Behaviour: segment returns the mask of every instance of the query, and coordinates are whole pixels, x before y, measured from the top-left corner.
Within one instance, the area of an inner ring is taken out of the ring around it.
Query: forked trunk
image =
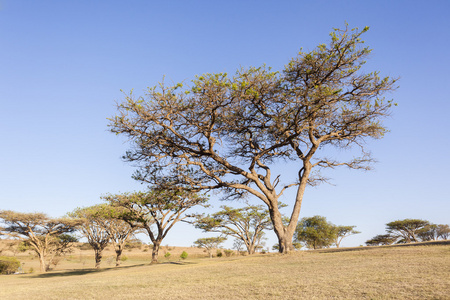
[[[152,264],[157,263],[158,263],[158,254],[160,246],[161,241],[155,241],[154,243],[153,241],[152,258],[152,262],[151,262]]]

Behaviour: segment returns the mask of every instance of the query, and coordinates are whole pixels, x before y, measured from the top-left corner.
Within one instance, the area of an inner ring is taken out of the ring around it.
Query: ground
[[[59,264],[55,270],[44,274],[37,273],[18,275],[0,275],[0,299],[105,299],[109,298],[124,299],[152,298],[163,299],[360,299],[450,299],[450,246],[447,242],[439,244],[426,244],[413,247],[365,247],[348,249],[344,248],[330,251],[301,251],[288,255],[272,254],[259,254],[252,256],[235,256],[209,259],[199,248],[170,248],[171,260],[162,259],[160,264],[150,265],[150,253],[137,248],[124,253],[129,257],[119,269],[105,263],[100,271],[89,268],[93,263],[93,257],[75,253]],[[185,249],[190,255],[187,260],[181,261],[178,254]],[[25,261],[24,270],[35,261],[26,261],[26,257],[18,258]]]

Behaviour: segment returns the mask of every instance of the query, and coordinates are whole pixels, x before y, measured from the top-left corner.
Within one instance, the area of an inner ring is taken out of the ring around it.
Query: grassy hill
[[[198,251],[185,261],[179,261],[177,253],[184,250],[172,248],[174,258],[170,260],[162,259],[161,264],[149,265],[150,252],[134,249],[125,254],[129,257],[120,268],[109,267],[105,262],[102,269],[98,271],[81,265],[83,254],[79,258],[76,253],[63,262],[53,271],[43,274],[35,273],[31,274],[0,276],[0,299],[146,299],[150,298],[163,299],[369,299],[450,299],[450,245],[443,243],[418,245],[414,247],[367,247],[326,251],[303,251],[288,255],[270,254],[250,256],[234,256],[227,258],[201,258],[201,250],[193,248],[184,248],[189,252]],[[25,261],[24,267],[31,265],[33,261]]]

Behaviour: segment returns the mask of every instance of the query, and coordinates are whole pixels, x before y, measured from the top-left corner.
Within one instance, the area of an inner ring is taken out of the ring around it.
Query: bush
[[[180,258],[184,260],[185,259],[188,257],[188,253],[185,251],[183,251],[180,256]]]
[[[128,258],[126,255],[122,255],[120,259],[123,263],[125,261],[129,259]]]
[[[232,256],[232,255],[234,251],[232,250],[227,250],[229,249],[225,250],[224,249],[225,256],[228,257]]]
[[[217,251],[217,255],[216,253],[217,257],[222,257],[223,255],[222,251],[219,249]]]
[[[168,252],[166,253],[165,253],[164,257],[168,259],[170,259],[168,258],[172,255],[170,254],[172,253]]]
[[[20,266],[20,262],[14,257],[12,257],[0,256],[0,274],[11,274],[17,272]]]

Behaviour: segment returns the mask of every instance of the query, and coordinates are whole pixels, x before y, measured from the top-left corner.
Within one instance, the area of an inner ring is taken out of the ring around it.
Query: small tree
[[[220,244],[224,242],[226,239],[226,237],[211,237],[207,238],[201,238],[195,241],[194,244],[195,245],[199,248],[203,248],[208,252],[210,259],[211,257],[212,259],[214,250],[218,248]]]
[[[449,225],[444,224],[441,224],[437,225],[437,233],[438,237],[444,240],[447,240],[450,234],[450,229]]]
[[[321,216],[313,216],[315,217],[303,218],[298,224],[294,238],[296,242],[304,243],[308,248],[313,249],[328,248],[336,241],[337,237],[337,230],[336,226],[331,223],[327,222],[326,218]]]
[[[360,232],[353,229],[357,226],[337,226],[336,231],[337,229],[335,244],[337,248],[339,248],[341,241],[346,237],[351,236],[349,235],[359,234]]]
[[[238,254],[240,253],[242,248],[244,245],[244,243],[242,239],[235,238],[237,239],[234,239],[233,245],[233,249],[235,249],[238,253]]]
[[[125,213],[124,209],[120,207],[116,207],[106,204],[100,204],[102,205],[97,205],[90,208],[94,216],[98,220],[98,224],[102,226],[109,236],[109,240],[112,244],[114,248],[116,255],[116,267],[120,266],[121,262],[121,257],[126,244],[133,238],[135,234],[142,230],[142,229],[132,222],[132,225],[128,223],[120,218],[123,213]]]
[[[152,189],[146,192],[140,192],[112,195],[108,195],[103,197],[109,204],[115,207],[121,207],[123,211],[120,216],[121,219],[127,222],[131,225],[143,228],[147,233],[153,245],[152,256],[152,263],[157,263],[159,250],[162,241],[170,230],[176,223],[192,216],[184,213],[189,209],[197,205],[201,205],[205,206],[208,199],[207,197],[187,191],[179,190],[168,190]]]
[[[382,235],[378,235],[371,239],[365,242],[367,246],[389,245],[390,245],[394,243],[398,240],[398,237],[397,236],[393,236],[389,234],[386,234]]]
[[[414,242],[418,242],[418,235],[420,231],[425,227],[431,224],[427,221],[418,219],[405,219],[403,220],[399,220],[387,223],[386,225],[386,229],[389,234],[400,237],[403,237],[403,240],[407,243]]]
[[[99,206],[91,206],[93,207],[78,208],[68,215],[81,221],[81,223],[78,227],[84,238],[85,237],[90,245],[94,251],[95,255],[95,268],[99,269],[102,258],[102,253],[108,244],[110,240],[110,235],[106,228],[106,224],[108,221],[104,216],[98,215]]]
[[[260,206],[247,206],[249,207],[235,209],[227,206],[221,206],[222,210],[211,215],[199,217],[195,223],[196,228],[202,229],[206,232],[217,232],[227,236],[231,236],[243,241],[247,249],[248,254],[253,254],[260,244],[264,234],[263,230],[268,229],[273,229],[269,215],[269,211],[265,210],[263,206],[259,205]]]
[[[180,258],[184,260],[187,259],[188,255],[189,254],[185,251],[183,251],[180,256]]]
[[[3,209],[0,213],[0,218],[6,226],[2,229],[8,236],[25,241],[29,244],[39,257],[40,267],[40,272],[45,272],[49,270],[51,261],[55,256],[60,254],[67,250],[71,245],[74,240],[63,234],[74,232],[79,221],[66,218],[51,218],[43,213],[21,213]],[[47,260],[50,256],[50,261]]]

